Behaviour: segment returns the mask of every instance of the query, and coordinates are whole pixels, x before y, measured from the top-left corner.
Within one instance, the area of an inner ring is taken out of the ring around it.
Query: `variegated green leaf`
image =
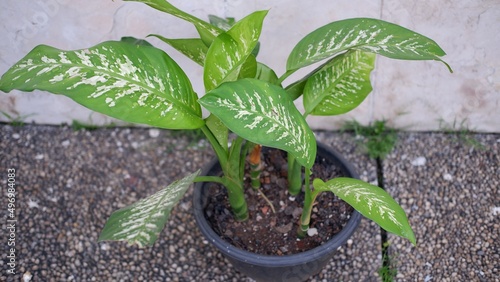
[[[209,20],[212,25],[214,25],[224,31],[228,30],[236,23],[235,19],[231,17],[227,18],[221,18],[213,15],[209,15]],[[260,45],[259,41],[254,49],[253,49],[252,53],[256,58],[260,50]]]
[[[88,49],[73,51],[64,51],[48,46],[41,45],[36,48],[4,74],[0,80],[0,90],[7,92],[16,89],[23,91],[43,90],[64,95],[90,109],[128,122],[141,123],[168,129],[192,129],[201,127],[204,123],[199,105],[196,101],[198,97],[193,90],[189,80],[180,67],[166,54],[157,48],[121,42],[108,41]]]
[[[205,62],[204,77],[205,88],[207,92],[215,88],[223,82],[236,80],[238,78],[240,69],[245,62],[257,43],[261,32],[263,21],[268,11],[259,11],[253,13],[239,21],[228,31],[219,35],[213,42],[208,51]]]
[[[208,48],[201,39],[196,38],[188,39],[169,39],[159,35],[153,34],[149,36],[154,36],[168,44],[192,60],[196,63],[202,66],[204,65],[205,60]]]
[[[164,228],[172,209],[183,196],[200,171],[198,171],[190,175],[169,185],[169,186],[146,198],[142,199],[131,205],[114,212],[112,214],[106,223],[99,237],[99,241],[113,240],[118,241],[125,241],[131,244],[137,244],[141,247],[153,245],[157,239],[159,234]]]
[[[325,67],[325,66],[330,64],[333,59],[334,58],[332,58],[319,66],[312,71],[310,72],[302,78],[287,86],[285,89],[289,94],[292,99],[292,100],[296,100],[298,98],[303,94],[305,86],[309,78],[316,73]]]
[[[230,29],[236,22],[234,18],[231,17],[227,18],[222,18],[215,15],[209,15],[209,23],[213,25],[224,31],[226,31]]]
[[[304,89],[304,94],[303,99],[306,114],[317,115],[336,115],[345,113],[355,108],[365,99],[372,89],[370,81],[370,74],[374,67],[375,59],[375,54],[361,51],[350,51],[336,57],[327,65],[308,79]]]
[[[220,119],[231,131],[248,140],[255,143],[284,150],[295,156],[298,162],[307,168],[311,168],[314,162],[316,154],[316,143],[314,135],[302,115],[296,108],[286,92],[281,87],[262,81],[254,79],[242,79],[237,81],[224,83],[201,98],[198,102]]]
[[[195,26],[199,33],[203,42],[209,46],[210,44],[223,30],[220,29],[183,11],[177,8],[165,0],[125,0],[123,1],[138,2],[143,3],[153,8],[163,12],[167,13],[191,23]]]
[[[287,62],[287,70],[295,70],[327,58],[349,49],[356,49],[379,54],[390,58],[412,60],[437,60],[442,61],[439,57],[444,56],[445,52],[431,39],[395,24],[376,19],[364,18],[356,18],[338,21],[326,25],[314,31],[307,35],[295,46],[290,55]]]
[[[364,216],[378,224],[387,231],[408,239],[414,244],[416,244],[416,239],[404,211],[394,199],[385,191],[378,187],[357,179],[347,178],[337,178],[324,182],[317,178],[313,182],[314,189],[321,191],[328,191],[332,192],[350,205]]]

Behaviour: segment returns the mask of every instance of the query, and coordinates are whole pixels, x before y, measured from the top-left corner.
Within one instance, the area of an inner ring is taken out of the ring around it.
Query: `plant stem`
[[[297,70],[290,70],[286,72],[284,72],[286,73],[282,75],[278,80],[277,85],[281,85],[283,81],[295,72]]]
[[[297,195],[300,193],[302,185],[302,167],[297,161],[296,163],[295,157],[288,153],[288,190],[291,195]]]
[[[221,184],[225,185],[226,183],[225,179],[223,177],[211,176],[197,176],[194,180],[194,182],[212,182]]]
[[[227,162],[228,157],[227,153],[222,147],[210,129],[205,125],[204,124],[201,128],[202,131],[205,135],[210,143],[216,154],[222,167],[224,162]]]
[[[261,186],[260,177],[262,168],[261,159],[261,150],[262,146],[257,144],[253,148],[250,153],[249,156],[250,169],[251,185],[254,190],[258,190]]]
[[[243,179],[240,170],[240,157],[241,147],[243,140],[242,138],[238,138],[233,142],[229,155],[221,146],[216,138],[208,127],[205,125],[201,128],[212,146],[218,158],[224,175],[223,177],[212,177],[208,176],[204,177],[197,177],[197,181],[211,181],[223,184],[226,188],[228,192],[228,199],[235,217],[239,221],[243,221],[249,218],[247,204],[244,196],[243,183]]]
[[[308,168],[305,171],[305,193],[303,209],[302,214],[300,220],[300,227],[298,230],[298,238],[304,238],[309,228],[310,220],[313,206],[317,196],[321,191],[315,191],[311,190],[310,183],[310,178],[311,172]]]

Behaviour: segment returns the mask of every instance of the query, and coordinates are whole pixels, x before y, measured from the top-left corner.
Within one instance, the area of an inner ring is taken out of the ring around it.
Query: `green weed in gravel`
[[[30,116],[33,114],[21,116],[19,115],[16,117],[13,116],[6,113],[7,112],[0,111],[0,113],[8,119],[8,123],[13,126],[21,126],[25,125],[25,119]]]
[[[343,131],[353,131],[356,136],[356,142],[361,146],[362,150],[368,154],[371,158],[376,159],[378,158],[383,159],[393,150],[397,140],[397,131],[386,126],[386,120],[376,121],[372,124],[367,126],[362,125],[356,121],[350,121],[345,123],[343,127]]]
[[[447,134],[454,135],[456,136],[456,140],[461,143],[478,150],[485,150],[488,148],[484,145],[474,137],[474,131],[468,128],[467,119],[464,119],[459,123],[455,120],[450,124],[441,119],[439,122],[439,127],[441,131]]]

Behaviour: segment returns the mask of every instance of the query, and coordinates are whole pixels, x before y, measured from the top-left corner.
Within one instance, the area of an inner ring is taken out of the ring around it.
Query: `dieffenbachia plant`
[[[201,98],[194,92],[190,81],[185,73],[168,54],[144,41],[125,38],[120,41],[108,41],[83,50],[65,51],[42,45],[38,46],[7,71],[0,79],[0,91],[9,92],[14,89],[24,91],[43,90],[66,96],[90,109],[127,122],[139,123],[166,129],[201,129],[214,149],[223,170],[223,176],[200,176],[197,172],[171,184],[154,195],[113,213],[103,229],[99,240],[123,240],[143,246],[153,244],[164,226],[170,211],[192,182],[207,181],[222,183],[227,189],[233,213],[238,220],[245,220],[249,217],[244,195],[243,181],[245,157],[256,146],[262,145],[281,149],[289,153],[289,167],[290,193],[298,194],[302,185],[302,170],[308,177],[316,155],[316,143],[314,135],[305,119],[309,115],[339,115],[356,108],[371,91],[370,76],[377,54],[391,58],[409,60],[440,60],[445,52],[432,40],[400,26],[376,19],[360,18],[339,21],[328,24],[308,34],[295,47],[288,58],[286,72],[280,77],[270,68],[256,59],[259,47],[259,38],[267,11],[257,11],[237,22],[213,17],[210,24],[178,9],[165,0],[127,0],[142,3],[194,24],[200,36],[196,38],[169,39],[159,35],[153,35],[179,51],[204,68],[203,77],[206,93]],[[302,232],[308,229],[311,208],[318,194],[324,192],[333,192],[363,214],[389,231],[415,242],[415,237],[402,208],[382,189],[359,180],[338,178],[324,182],[318,179],[313,181],[313,189],[305,188],[305,203],[301,220]],[[299,80],[282,87],[284,80],[297,70],[321,61],[325,62]],[[299,112],[292,102],[301,96],[306,112]],[[210,111],[210,116],[203,118],[201,106]],[[228,143],[229,131],[238,136]],[[309,178],[305,177],[305,187],[309,187]]]

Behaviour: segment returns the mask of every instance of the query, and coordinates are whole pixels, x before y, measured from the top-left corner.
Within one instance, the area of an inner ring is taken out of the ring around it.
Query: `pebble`
[[[452,181],[453,180],[453,176],[451,174],[447,173],[443,175],[444,180],[448,181]]]
[[[424,157],[418,157],[414,159],[411,162],[412,165],[415,166],[424,166],[426,163],[427,159]]]
[[[317,228],[309,228],[307,232],[308,236],[312,237],[313,236],[318,235],[318,231]]]
[[[160,130],[154,128],[150,128],[148,132],[150,137],[153,138],[157,138],[160,134]]]

